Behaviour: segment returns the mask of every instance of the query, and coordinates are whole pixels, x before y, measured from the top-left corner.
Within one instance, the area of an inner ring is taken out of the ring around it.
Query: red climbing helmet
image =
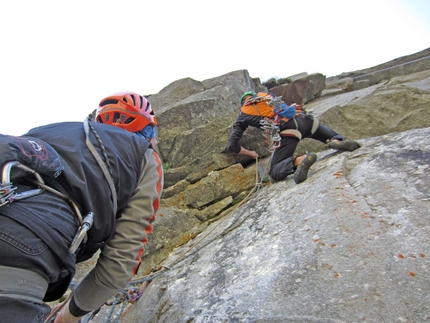
[[[150,103],[146,98],[138,94],[131,92],[120,92],[107,97],[101,101],[97,110],[95,118],[97,122],[113,125],[131,132],[137,132],[142,130],[148,125],[158,125]]]

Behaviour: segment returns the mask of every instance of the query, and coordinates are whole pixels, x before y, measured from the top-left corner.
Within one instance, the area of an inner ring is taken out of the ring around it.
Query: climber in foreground
[[[31,172],[18,177],[14,166],[2,181],[0,217],[0,315],[2,322],[43,322],[49,316],[55,323],[76,322],[84,315],[99,308],[120,289],[126,287],[131,277],[137,273],[142,253],[158,209],[163,185],[163,172],[160,160],[155,150],[157,123],[149,101],[141,95],[129,91],[108,96],[100,102],[96,115],[96,123],[88,118],[83,122],[65,122],[46,125],[30,130],[26,135],[18,137],[0,135],[0,165],[22,166],[18,164],[10,164],[9,160],[21,160],[25,166],[37,171],[38,177]],[[51,313],[51,308],[45,303],[59,299],[66,292],[75,272],[75,263],[90,259],[99,249],[101,253],[96,265],[81,281],[68,301],[57,305]]]
[[[294,181],[298,184],[306,180],[310,167],[317,161],[317,154],[313,152],[301,156],[295,157],[293,155],[301,139],[306,138],[314,139],[328,144],[330,148],[343,151],[352,151],[361,147],[358,143],[352,140],[348,140],[343,136],[339,134],[329,127],[322,124],[301,106],[294,104],[288,106],[282,99],[268,92],[261,92],[247,91],[242,96],[240,101],[241,105],[241,111],[234,124],[227,145],[227,149],[232,152],[249,156],[255,159],[259,157],[256,151],[252,151],[242,147],[239,143],[245,130],[250,126],[262,129],[266,128],[276,129],[278,141],[274,142],[274,150],[271,162],[269,173],[272,182],[284,180],[289,175],[294,174]]]

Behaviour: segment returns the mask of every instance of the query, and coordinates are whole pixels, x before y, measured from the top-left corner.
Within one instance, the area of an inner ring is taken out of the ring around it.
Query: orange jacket
[[[252,99],[247,100],[241,108],[241,111],[246,114],[265,117],[272,118],[275,114],[272,109],[274,108],[268,104],[273,96],[265,92],[259,92],[256,97],[250,98]]]

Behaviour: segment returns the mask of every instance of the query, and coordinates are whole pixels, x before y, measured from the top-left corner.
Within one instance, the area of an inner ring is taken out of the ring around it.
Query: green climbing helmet
[[[247,96],[255,96],[258,94],[254,91],[248,91],[244,93],[241,98],[240,102],[243,106],[244,100]]]

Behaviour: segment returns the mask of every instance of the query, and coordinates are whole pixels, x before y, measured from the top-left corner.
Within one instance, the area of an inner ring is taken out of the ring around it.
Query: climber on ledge
[[[255,159],[259,157],[256,151],[252,151],[242,147],[239,143],[245,130],[249,125],[261,129],[264,124],[270,123],[276,127],[279,131],[278,135],[279,141],[275,144],[269,172],[272,182],[283,180],[289,175],[294,174],[294,181],[298,184],[306,180],[310,167],[314,164],[317,159],[316,153],[312,152],[296,157],[293,155],[301,139],[306,138],[314,139],[327,144],[330,148],[343,151],[352,151],[361,147],[358,143],[352,140],[348,140],[327,126],[323,125],[300,105],[293,104],[289,106],[279,98],[268,92],[261,92],[247,91],[242,96],[240,102],[242,107],[240,113],[235,122],[228,140],[227,149],[232,152],[237,153],[251,157]]]

